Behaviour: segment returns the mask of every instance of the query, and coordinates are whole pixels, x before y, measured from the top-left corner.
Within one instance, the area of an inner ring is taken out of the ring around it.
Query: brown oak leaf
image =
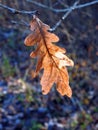
[[[30,24],[31,29],[32,33],[27,36],[24,42],[26,44],[24,45],[31,46],[36,45],[36,50],[32,52],[31,52],[30,56],[33,58],[36,58],[37,56],[37,63],[35,73],[34,75],[36,76],[42,68],[44,70],[43,73],[42,77],[40,82],[42,87],[42,93],[45,94],[49,93],[54,83],[56,84],[56,88],[58,92],[62,95],[66,95],[69,97],[71,97],[72,93],[72,91],[69,85],[69,77],[66,66],[73,66],[74,64],[72,60],[68,58],[65,54],[66,50],[65,49],[58,46],[53,43],[55,43],[59,41],[59,37],[57,36],[53,33],[49,32],[50,27],[42,22],[38,17],[34,15],[32,20]]]

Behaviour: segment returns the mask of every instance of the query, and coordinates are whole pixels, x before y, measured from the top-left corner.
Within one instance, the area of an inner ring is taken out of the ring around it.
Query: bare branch
[[[29,11],[21,10],[21,11],[10,7],[2,4],[0,2],[0,7],[4,8],[8,10],[12,13],[17,14],[26,14],[30,15],[31,14],[32,15],[37,13],[39,11]]]
[[[45,8],[49,10],[50,10],[54,11],[51,9],[54,9],[50,7],[45,5],[32,0],[26,0],[26,1],[34,4],[40,7]]]
[[[30,25],[26,22],[22,20],[20,22],[18,21],[11,20],[11,23],[14,24],[20,25],[28,27],[30,27]]]
[[[38,6],[52,11],[56,13],[63,13],[61,12],[65,13],[59,21],[55,24],[53,28],[50,29],[50,31],[52,31],[56,30],[57,27],[60,26],[61,22],[66,18],[67,18],[67,17],[73,10],[82,8],[90,6],[98,3],[98,0],[94,0],[94,1],[82,4],[78,5],[77,6],[78,2],[75,2],[73,6],[62,9],[56,9],[51,6],[51,7],[45,5],[37,2],[33,0],[27,0],[25,1],[30,2]],[[33,15],[37,13],[39,11],[34,10],[36,11],[30,11],[22,10],[18,10],[10,7],[2,4],[0,2],[0,7],[4,8],[15,14],[22,14]],[[28,26],[28,25],[22,22],[21,24],[23,24],[27,26]],[[14,22],[15,24],[15,21]]]
[[[67,11],[57,23],[56,23],[54,27],[49,30],[51,31],[55,31],[58,26],[60,26],[61,22],[66,18],[67,18],[67,17],[73,10],[79,2],[80,1],[76,1],[73,5],[74,6],[71,6],[70,10]]]
[[[71,9],[69,8],[73,8],[72,7],[70,7],[62,9],[58,9],[52,8],[43,4],[37,2],[32,0],[27,0],[27,1],[32,3],[40,7],[45,8],[52,11],[56,13],[60,13],[69,11]],[[75,6],[75,9],[74,7],[73,10],[82,8],[93,5],[98,3],[98,0],[94,0],[94,1],[83,4],[81,4],[77,6]]]

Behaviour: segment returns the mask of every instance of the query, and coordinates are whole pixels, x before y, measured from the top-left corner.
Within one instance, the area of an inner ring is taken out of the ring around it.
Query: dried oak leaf
[[[24,42],[26,46],[32,46],[36,44],[36,50],[32,52],[31,52],[30,56],[33,58],[36,58],[37,56],[37,63],[35,72],[35,76],[38,74],[41,69],[44,69],[44,71],[41,79],[42,91],[43,94],[47,94],[50,90],[55,82],[56,86],[57,84],[56,88],[58,92],[62,95],[66,95],[69,97],[71,97],[72,93],[72,91],[69,85],[69,78],[66,66],[72,66],[74,65],[73,61],[68,58],[65,54],[66,50],[65,49],[55,45],[54,43],[59,41],[59,38],[55,34],[48,31],[50,28],[50,27],[42,22],[38,17],[34,15],[32,20],[30,24],[32,33],[27,36]]]

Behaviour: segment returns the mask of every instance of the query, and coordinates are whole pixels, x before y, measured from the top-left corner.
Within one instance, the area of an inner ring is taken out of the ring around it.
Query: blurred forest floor
[[[35,60],[29,57],[30,52],[35,48],[31,47],[26,47],[24,44],[24,40],[26,36],[30,33],[30,29],[21,23],[29,23],[31,17],[27,15],[21,14],[13,14],[4,8],[0,8],[0,130],[98,130],[98,98],[97,94],[98,88],[98,4],[80,9],[74,10],[62,23],[62,24],[53,32],[59,36],[60,40],[58,44],[60,46],[66,48],[68,56],[74,60],[75,66],[72,68],[68,67],[70,78],[70,85],[73,91],[73,95],[71,99],[65,96],[63,97],[58,94],[54,87],[48,95],[44,96],[41,92],[41,87],[39,83],[41,76],[41,74],[34,79],[31,78],[32,69],[35,69]],[[39,17],[43,22],[53,27],[58,20],[62,17],[63,13],[55,13],[49,10],[40,7],[25,0],[22,1],[18,0],[1,0],[1,3],[19,10],[37,10],[40,12]],[[47,0],[38,0],[36,1],[49,6],[55,5],[54,6],[59,9],[70,6],[74,3],[74,0],[68,2],[68,0],[62,0],[62,5],[57,3],[57,1],[55,0],[51,3]],[[88,2],[88,0],[81,0],[80,3]]]

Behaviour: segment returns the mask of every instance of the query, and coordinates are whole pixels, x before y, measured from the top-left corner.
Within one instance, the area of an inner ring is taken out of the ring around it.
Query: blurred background
[[[53,32],[58,35],[60,39],[59,43],[56,45],[66,48],[68,57],[72,59],[75,64],[73,68],[69,67],[68,68],[70,79],[70,85],[73,91],[73,95],[71,99],[65,96],[62,97],[56,90],[54,86],[49,94],[45,96],[41,93],[40,79],[42,74],[41,73],[33,80],[31,76],[32,71],[35,67],[36,62],[33,58],[32,60],[29,55],[32,50],[34,50],[34,47],[28,47],[24,45],[24,40],[26,36],[30,33],[29,23],[32,18],[31,15],[25,14],[15,14],[5,8],[0,6],[0,130],[98,130],[98,99],[97,95],[98,87],[98,3],[84,8],[78,9],[73,10],[70,14]],[[45,23],[53,27],[61,18],[66,12],[56,12],[55,9],[57,10],[64,9],[68,8],[74,4],[75,0],[35,0],[0,0],[0,4],[2,4],[15,9],[20,10],[33,11],[37,10],[39,13],[38,17]],[[78,4],[84,4],[92,0],[80,0]]]

